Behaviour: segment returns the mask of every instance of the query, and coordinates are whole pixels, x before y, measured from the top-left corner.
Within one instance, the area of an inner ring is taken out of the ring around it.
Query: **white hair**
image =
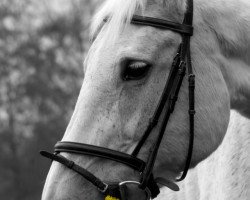
[[[108,25],[105,30],[106,39],[111,38],[114,42],[115,40],[119,34],[126,26],[131,20],[134,14],[137,10],[141,11],[141,15],[143,15],[144,11],[149,0],[107,0],[98,11],[94,17],[91,26],[91,37],[95,37],[100,30],[104,23],[104,19],[108,19],[107,20]],[[175,10],[175,12],[183,15],[186,5],[186,0],[159,0],[155,2],[162,3],[165,8],[166,6],[166,10],[171,10],[171,14]]]

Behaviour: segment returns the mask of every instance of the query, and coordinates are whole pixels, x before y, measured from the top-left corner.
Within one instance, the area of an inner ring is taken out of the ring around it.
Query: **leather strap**
[[[73,162],[74,161],[69,160],[63,156],[62,155],[58,155],[50,153],[46,151],[40,151],[40,153],[41,155],[50,159],[58,162],[62,164],[72,170],[84,177],[84,178],[90,182],[95,186],[101,191],[103,191],[107,190],[107,186],[109,186],[106,184],[94,175],[85,169],[78,165]]]
[[[186,176],[191,163],[193,150],[194,140],[194,126],[195,106],[195,76],[193,73],[191,58],[190,36],[183,36],[184,49],[185,47],[186,49],[186,58],[188,75],[189,89],[189,125],[190,123],[189,130],[189,143],[187,156],[186,161],[183,172],[180,178],[177,178],[176,181],[182,181]],[[193,24],[193,0],[188,0],[187,5],[187,11],[185,15],[183,23],[191,25]]]
[[[82,143],[70,142],[61,141],[63,142],[57,142],[55,146],[55,151],[56,153],[65,152],[79,154],[91,156],[94,156],[111,160],[121,163],[122,163],[140,172],[144,171],[145,166],[145,162],[139,159],[128,154],[117,151],[102,147],[86,144]]]
[[[143,16],[134,15],[131,21],[132,24],[147,26],[151,26],[156,28],[163,29],[171,30],[178,33],[191,36],[193,35],[193,29],[192,25],[183,24],[177,23],[170,21],[156,18]]]
[[[172,87],[170,92],[169,93],[169,97],[166,103],[166,110],[164,114],[163,121],[161,125],[159,135],[158,135],[155,143],[152,148],[152,151],[150,152],[142,178],[142,188],[145,188],[149,179],[149,175],[152,173],[154,165],[161,142],[165,132],[166,127],[168,123],[170,116],[174,109],[175,103],[176,102],[180,87],[184,77],[186,68],[185,63],[181,62],[179,66],[178,67],[178,73],[174,80],[173,87]]]
[[[149,122],[146,130],[132,153],[132,154],[135,158],[138,154],[143,145],[153,129],[158,123],[158,121],[162,113],[167,100],[169,98],[170,92],[174,83],[174,80],[176,76],[178,69],[178,67],[176,67],[180,61],[180,48],[181,50],[180,46],[176,56],[175,57],[169,74],[168,79],[166,83],[162,94],[160,98],[159,102],[155,111],[152,118],[151,118]]]

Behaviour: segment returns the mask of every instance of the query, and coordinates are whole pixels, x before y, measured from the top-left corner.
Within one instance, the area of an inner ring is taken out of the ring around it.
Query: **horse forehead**
[[[165,31],[157,29],[157,28],[147,26],[141,27],[136,26],[132,25],[133,26],[132,28],[128,28],[123,34],[124,36],[123,41],[124,45],[117,44],[119,45],[116,46],[122,50],[129,50],[133,49],[135,51],[142,51],[142,53],[151,53],[156,51],[162,47],[163,46],[169,46],[173,44],[177,44],[180,43],[181,37],[169,31],[165,30]],[[138,30],[133,32],[135,33],[131,35],[131,30],[136,29]]]

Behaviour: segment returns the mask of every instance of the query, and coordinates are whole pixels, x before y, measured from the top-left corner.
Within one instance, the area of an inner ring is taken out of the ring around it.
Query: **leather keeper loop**
[[[75,164],[73,161],[69,161],[67,165],[68,168],[72,169]]]
[[[191,115],[195,115],[196,111],[194,110],[189,110],[189,114]]]

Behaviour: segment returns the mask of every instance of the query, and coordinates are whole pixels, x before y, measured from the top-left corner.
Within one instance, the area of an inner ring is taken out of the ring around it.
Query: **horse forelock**
[[[90,37],[93,41],[101,31],[104,33],[99,44],[93,48],[90,49],[84,61],[84,70],[86,70],[88,63],[91,59],[91,55],[95,52],[97,54],[104,43],[109,46],[115,43],[120,34],[129,23],[135,13],[138,12],[143,16],[145,16],[145,11],[148,5],[152,5],[157,4],[164,8],[166,16],[171,15],[172,20],[177,21],[175,20],[181,16],[183,16],[186,9],[186,0],[125,0],[127,1],[121,0],[106,0],[94,16],[91,23],[90,30]],[[102,27],[105,23],[105,29]],[[104,23],[104,19],[108,20]]]
[[[131,19],[137,10],[143,17],[144,12],[148,4],[149,5],[156,4],[160,5],[166,9],[166,13],[173,13],[173,10],[175,10],[175,14],[183,14],[185,10],[186,6],[186,0],[125,0],[127,1],[121,0],[107,0],[98,11],[93,18],[91,25],[91,37],[94,38],[98,33],[102,27],[104,23],[103,19],[108,19],[107,23],[108,25],[105,30],[105,40],[110,39],[114,42],[121,31],[125,28],[127,24],[129,24]]]
[[[147,2],[147,0],[128,0],[124,1],[120,0],[107,0],[96,14],[93,19],[91,26],[91,36],[94,37],[100,30],[100,29],[103,25],[103,21],[104,19],[108,19],[108,28],[106,32],[110,37],[111,38],[115,38],[113,37],[118,35],[118,34],[130,20],[137,9],[141,9],[143,11]]]

